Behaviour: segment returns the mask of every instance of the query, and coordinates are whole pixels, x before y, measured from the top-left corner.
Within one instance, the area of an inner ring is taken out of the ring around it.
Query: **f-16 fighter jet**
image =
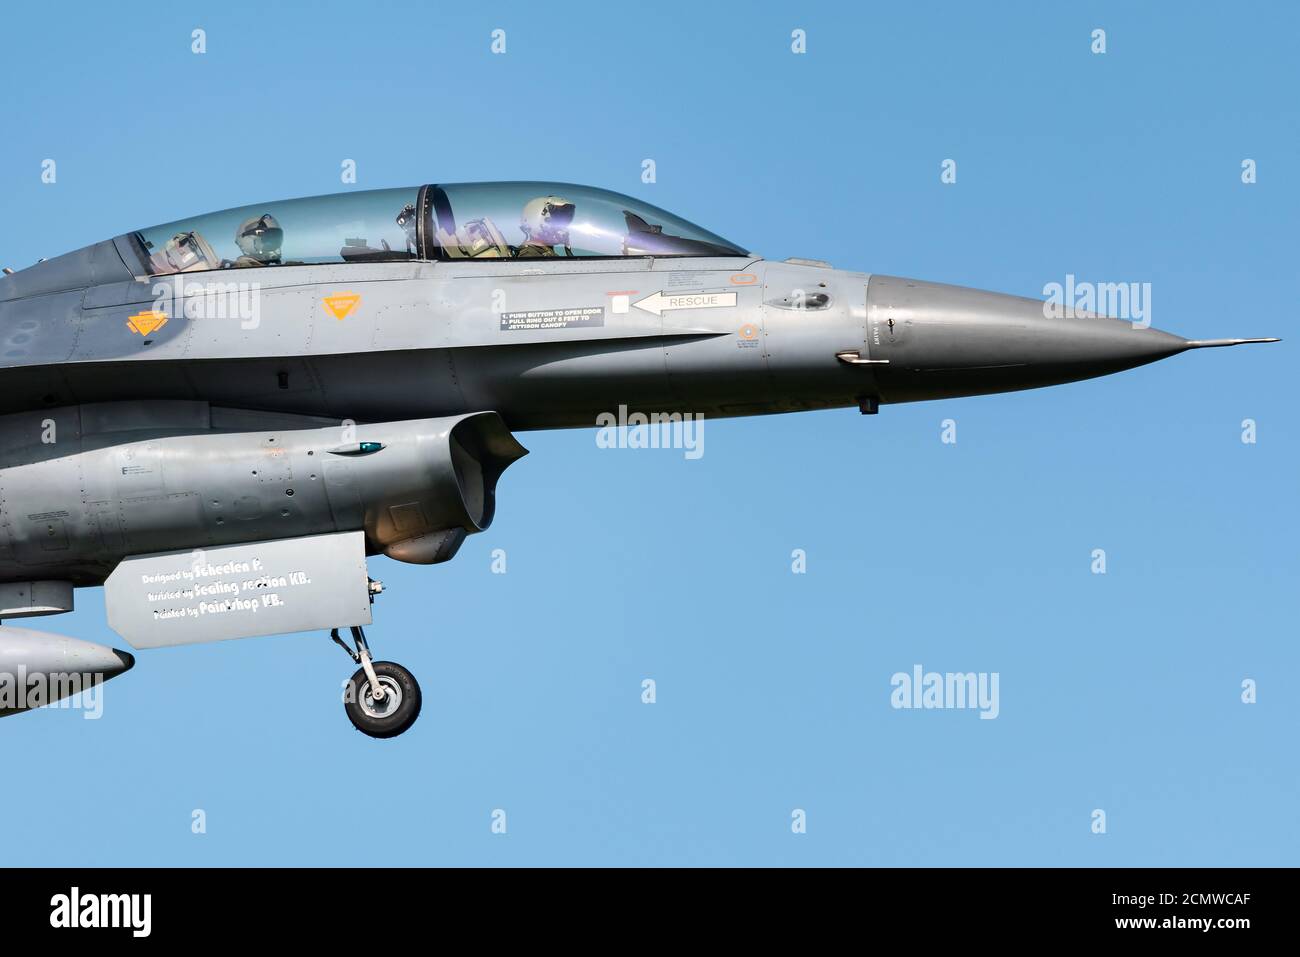
[[[845,407],[872,414],[887,404],[1029,389],[1105,375],[1193,349],[1276,339],[1189,340],[1129,321],[1070,313],[1034,300],[896,277],[838,270],[811,260],[770,261],[664,210],[613,192],[568,184],[503,182],[420,186],[263,203],[125,233],[0,278],[0,619],[69,612],[77,587],[104,585],[109,625],[136,650],[289,632],[328,631],[358,666],[345,694],[345,713],[364,734],[388,738],[409,729],[422,707],[419,685],[402,665],[373,659],[364,634],[380,584],[368,576],[368,556],[428,565],[451,559],[467,536],[490,526],[499,478],[525,452],[516,432],[591,425],[618,406],[647,415],[735,416]],[[133,655],[72,638],[0,626],[1,714],[28,710],[131,668]]]

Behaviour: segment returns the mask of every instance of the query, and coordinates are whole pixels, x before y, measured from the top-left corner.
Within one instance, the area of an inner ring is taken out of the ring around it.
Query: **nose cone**
[[[0,688],[6,691],[0,698],[0,717],[21,712],[62,699],[88,687],[99,684],[131,669],[135,663],[135,657],[128,652],[66,636],[10,626],[0,626]]]
[[[965,288],[894,277],[871,276],[868,286],[867,317],[869,350],[872,360],[889,360],[875,368],[884,401],[905,401],[1018,390],[1075,381],[1125,370],[1204,345],[1229,343],[1199,343],[1134,322],[1091,316],[1069,316],[1041,301]]]
[[[0,672],[11,673],[20,668],[29,674],[84,673],[100,674],[106,679],[126,672],[135,665],[135,657],[128,652],[102,645],[62,635],[6,625],[0,628]]]
[[[980,330],[973,329],[966,355],[977,354],[989,347],[1011,361],[1033,367],[1053,366],[1072,367],[1089,375],[1099,375],[1134,367],[1179,353],[1189,347],[1182,337],[1129,321],[1093,316],[1044,316],[1042,303],[1028,300],[1033,306],[1032,312],[1023,309],[1024,300],[1014,297],[998,297],[1006,300],[1001,316],[986,318]],[[963,361],[960,355],[953,360]]]
[[[117,649],[111,649],[112,653],[118,659],[119,666],[109,677],[126,672],[133,668],[135,664],[135,657],[131,653]]]
[[[59,650],[63,656],[60,666],[64,671],[96,674],[101,675],[106,680],[129,671],[135,664],[135,657],[131,653],[106,646],[59,636],[49,636],[58,640]]]

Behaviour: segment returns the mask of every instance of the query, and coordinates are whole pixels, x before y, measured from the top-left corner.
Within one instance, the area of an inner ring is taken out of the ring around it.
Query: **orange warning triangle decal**
[[[128,318],[126,324],[130,330],[144,336],[148,335],[165,324],[168,318],[164,312],[148,310],[137,313]]]
[[[356,293],[338,293],[322,298],[322,304],[326,310],[338,320],[343,320],[349,315],[360,301],[361,295]]]

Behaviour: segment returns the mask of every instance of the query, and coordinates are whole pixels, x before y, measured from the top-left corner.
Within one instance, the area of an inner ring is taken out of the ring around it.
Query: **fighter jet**
[[[0,286],[0,619],[69,612],[76,588],[103,585],[109,625],[135,649],[326,629],[358,666],[343,695],[346,715],[366,735],[389,738],[409,729],[421,710],[420,688],[407,668],[372,657],[364,631],[382,585],[367,574],[370,556],[430,565],[452,559],[465,538],[491,525],[499,478],[525,452],[516,432],[590,426],[619,407],[664,421],[690,413],[721,417],[852,407],[873,415],[884,405],[1036,388],[1109,374],[1194,349],[1277,339],[1190,340],[1122,319],[1060,314],[1038,300],[837,268],[810,259],[772,262],[669,212],[615,192],[569,184],[501,182],[421,186],[260,203],[126,233],[3,276]],[[69,675],[100,682],[133,666],[133,654],[71,638],[0,626],[1,715],[25,710],[75,691]]]

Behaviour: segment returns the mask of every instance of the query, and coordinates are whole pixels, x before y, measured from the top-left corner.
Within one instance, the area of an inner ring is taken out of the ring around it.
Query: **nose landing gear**
[[[346,685],[344,697],[345,712],[356,729],[372,738],[389,738],[402,734],[415,722],[421,709],[422,699],[420,688],[413,675],[404,667],[394,662],[383,661],[373,662],[363,628],[354,625],[350,630],[355,649],[342,639],[337,628],[331,630],[331,637],[360,667]]]

